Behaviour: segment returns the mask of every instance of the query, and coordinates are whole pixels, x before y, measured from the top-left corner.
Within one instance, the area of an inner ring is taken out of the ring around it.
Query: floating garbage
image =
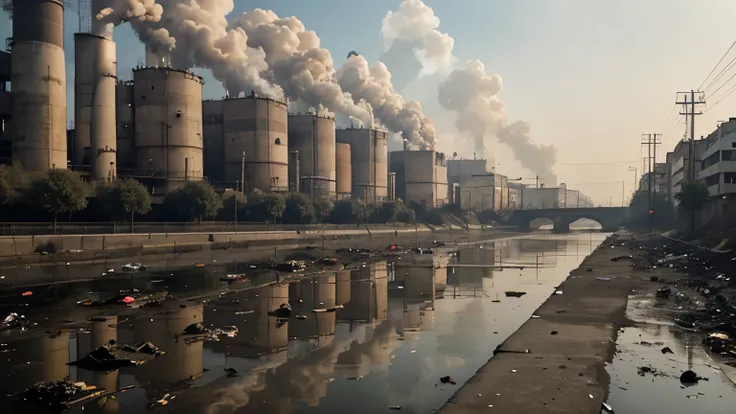
[[[147,270],[147,266],[137,262],[131,262],[133,263],[128,263],[121,266],[122,271],[143,271]]]
[[[246,281],[248,280],[245,273],[241,273],[239,274],[228,274],[220,278],[221,281],[229,283],[240,282]]]
[[[176,398],[175,395],[169,394],[171,393],[166,393],[162,398],[154,401],[148,404],[147,407],[149,409],[166,406],[172,400]]]
[[[117,344],[114,340],[110,340],[108,343],[92,351],[81,359],[67,364],[71,366],[76,366],[83,369],[95,371],[112,371],[123,367],[140,365],[154,358],[166,354],[149,342],[143,342],[130,345],[123,345]]]
[[[25,390],[19,393],[12,395],[11,398],[19,402],[49,409],[56,411],[62,411],[77,405],[91,401],[120,392],[135,388],[135,384],[113,390],[108,390],[81,382],[72,382],[68,377],[60,381],[54,382],[38,382]]]
[[[527,293],[526,292],[520,291],[506,291],[505,293],[506,297],[514,297],[518,298],[523,296]]]
[[[456,385],[456,382],[452,380],[453,379],[449,376],[445,376],[440,378],[440,382],[444,384],[447,384]]]
[[[291,316],[292,311],[291,307],[288,303],[284,303],[280,305],[280,307],[274,310],[268,312],[268,315],[273,317],[282,318],[290,318]]]
[[[14,312],[9,313],[0,325],[0,330],[12,329],[17,328],[24,329],[31,324],[24,315],[20,315]]]

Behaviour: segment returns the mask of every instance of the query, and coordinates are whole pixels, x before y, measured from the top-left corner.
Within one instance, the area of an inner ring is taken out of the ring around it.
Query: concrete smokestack
[[[11,67],[11,78],[13,97],[12,115],[13,119],[11,136],[13,143],[13,160],[21,163],[25,170],[44,172],[51,168],[67,168],[66,135],[66,78],[64,48],[64,3],[60,0],[14,0],[13,5],[13,37]]]

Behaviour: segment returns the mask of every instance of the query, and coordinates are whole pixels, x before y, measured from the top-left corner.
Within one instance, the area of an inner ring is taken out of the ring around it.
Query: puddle
[[[134,385],[135,389],[84,406],[85,412],[136,413],[145,409],[147,403],[172,392],[176,397],[160,412],[211,413],[279,413],[340,412],[348,405],[355,414],[382,412],[397,404],[407,413],[427,413],[439,407],[491,357],[494,347],[517,329],[581,260],[605,238],[604,234],[574,234],[500,241],[461,251],[456,261],[481,267],[453,267],[447,258],[427,256],[415,261],[408,257],[394,263],[378,262],[359,269],[325,273],[323,277],[276,284],[265,278],[259,288],[255,282],[238,290],[202,270],[179,275],[123,278],[114,283],[94,281],[36,287],[40,299],[48,292],[48,298],[24,309],[42,324],[8,341],[11,349],[0,361],[0,395],[19,391],[37,381],[57,380],[66,376],[110,389]],[[122,344],[148,340],[167,353],[140,365],[106,373],[87,371],[67,365],[111,338]],[[129,288],[133,280],[142,292],[162,284],[177,298],[155,307],[137,309],[109,307],[82,310],[73,303],[91,290]],[[215,327],[236,326],[239,334],[234,337],[221,336],[218,341],[189,341],[175,338],[189,325],[198,322]],[[291,315],[277,316],[271,312],[287,302],[292,307]],[[520,298],[505,298],[507,289],[527,292]],[[438,378],[450,375],[457,385],[441,384]],[[106,322],[86,323],[91,316],[107,316]],[[56,323],[59,319],[77,321],[75,325]],[[0,396],[0,407],[7,407],[7,400]],[[524,267],[498,269],[494,266]],[[61,330],[50,335],[47,330]]]
[[[736,387],[719,365],[702,347],[702,333],[688,332],[659,320],[653,312],[647,310],[652,303],[651,297],[630,297],[627,314],[643,324],[637,327],[629,327],[620,332],[617,341],[617,352],[612,361],[607,367],[611,380],[608,402],[616,413],[679,414],[704,413],[721,414],[732,413],[736,404]],[[697,385],[686,387],[680,383],[679,378],[682,372],[690,369],[702,377],[707,377],[709,381],[700,381]],[[656,369],[657,374],[646,373],[642,376],[638,371],[641,366]],[[674,354],[660,352],[665,347],[669,347]],[[642,341],[652,345],[641,345]]]

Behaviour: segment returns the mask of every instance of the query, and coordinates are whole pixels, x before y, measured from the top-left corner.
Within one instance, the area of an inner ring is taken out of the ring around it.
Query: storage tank
[[[352,182],[352,197],[364,200],[369,203],[377,203],[388,199],[388,175],[387,148],[388,134],[386,130],[350,128],[336,130],[336,138],[337,142],[350,144],[351,148]]]
[[[223,100],[207,100],[202,102],[203,120],[203,138],[204,174],[212,184],[224,188],[239,188],[233,183],[225,183],[224,170],[224,150],[223,121]]]
[[[286,102],[255,96],[227,99],[223,101],[223,121],[225,180],[229,182],[239,181],[244,174],[246,188],[255,188],[263,191],[284,192],[288,191],[288,176],[289,138],[287,133],[288,115]],[[245,155],[245,164],[243,167],[243,151]]]
[[[90,179],[95,180],[110,180],[116,176],[116,97],[116,44],[108,38],[87,33],[78,33],[74,35],[75,41],[75,164],[86,165],[90,167]]]
[[[336,190],[335,185],[335,122],[334,118],[312,114],[296,114],[288,116],[289,149],[299,152],[300,161],[301,191],[313,197],[334,199]]]
[[[351,197],[352,187],[351,159],[351,147],[349,144],[341,143],[336,143],[336,190],[338,199],[348,199]]]
[[[204,82],[202,78],[186,70],[167,68],[143,68],[134,70],[134,93],[136,165],[140,168],[148,166],[154,177],[166,179],[168,191],[175,188],[190,180],[201,180],[203,176],[202,100],[202,86]]]
[[[13,0],[13,29],[11,73],[12,94],[13,98],[12,121],[13,160],[19,162],[26,170],[43,172],[51,168],[67,168],[66,129],[67,118],[65,58],[64,53],[64,5],[62,0]]]
[[[120,82],[116,85],[116,132],[117,164],[119,170],[126,170],[132,174],[135,167],[135,142],[134,93],[133,81],[126,81]]]

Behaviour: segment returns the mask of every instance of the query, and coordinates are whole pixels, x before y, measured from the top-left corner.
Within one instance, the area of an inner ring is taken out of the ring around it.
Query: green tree
[[[328,217],[328,222],[336,224],[360,223],[364,222],[367,214],[367,206],[360,200],[342,200],[336,202]]]
[[[695,222],[695,213],[701,209],[705,204],[709,196],[708,188],[701,181],[691,181],[682,185],[681,191],[675,195],[675,198],[679,203],[678,207],[683,210],[689,213],[690,217],[690,230],[694,232]]]
[[[309,224],[315,222],[315,208],[314,204],[310,198],[304,194],[300,193],[289,193],[285,199],[285,208],[282,215],[282,222],[288,224]]]
[[[187,221],[195,220],[200,224],[203,218],[215,217],[222,206],[222,198],[217,194],[212,186],[205,182],[189,181],[182,187],[167,194],[164,200],[164,204],[170,213],[180,219]]]
[[[632,198],[629,205],[629,211],[626,225],[633,229],[643,229],[651,227],[663,229],[672,227],[676,225],[676,212],[670,203],[664,195],[656,194],[650,202],[648,192],[636,192]]]
[[[222,195],[223,205],[218,214],[218,219],[228,221],[242,221],[246,219],[245,207],[247,202],[246,197],[240,191],[228,191]]]
[[[53,219],[54,233],[56,233],[56,227],[58,215],[67,213],[71,213],[82,210],[87,207],[87,187],[76,173],[66,169],[52,169],[47,172],[44,178],[33,181],[28,191],[28,201],[45,210],[52,214]]]
[[[277,194],[271,193],[264,193],[260,191],[253,191],[248,195],[246,209],[246,214],[249,221],[260,222],[265,222],[270,221],[275,223],[277,218],[281,217],[285,208],[285,202],[284,198]]]
[[[22,169],[20,164],[15,163],[12,165],[0,165],[0,205],[5,205],[12,204],[20,198],[20,194],[19,190],[27,185],[27,176]]]
[[[103,186],[97,187],[97,193],[98,199],[105,209],[109,211],[116,217],[130,217],[131,229],[131,233],[134,232],[134,218],[136,214],[143,215],[151,211],[151,199],[146,187],[136,180],[125,178],[127,179],[118,180]]]

